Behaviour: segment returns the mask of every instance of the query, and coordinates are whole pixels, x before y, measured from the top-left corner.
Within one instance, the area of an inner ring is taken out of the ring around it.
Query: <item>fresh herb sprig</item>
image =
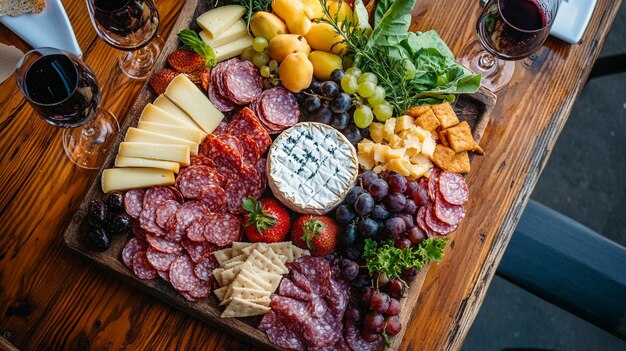
[[[202,56],[204,60],[207,67],[214,67],[216,64],[215,54],[212,48],[207,44],[199,37],[197,33],[188,29],[185,29],[180,31],[177,35],[180,41],[184,44],[184,48],[190,49]]]
[[[240,4],[246,10],[245,16],[245,20],[247,28],[249,33],[252,34],[250,28],[250,22],[252,17],[255,13],[260,11],[269,12],[271,11],[272,0],[237,0],[233,2]]]

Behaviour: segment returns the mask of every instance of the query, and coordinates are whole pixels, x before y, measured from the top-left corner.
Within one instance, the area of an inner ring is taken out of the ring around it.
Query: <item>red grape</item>
[[[351,260],[345,259],[343,259],[342,262],[341,273],[342,277],[348,281],[351,281],[356,278],[359,272],[359,265],[355,262]]]
[[[365,328],[370,332],[375,333],[381,333],[385,328],[385,319],[382,314],[378,313],[372,312],[365,315],[363,320],[363,324]]]
[[[398,217],[394,217],[389,219],[385,221],[385,228],[387,231],[390,237],[394,238],[400,235],[406,230],[406,226],[405,222],[402,218]]]
[[[408,238],[404,237],[399,237],[394,240],[394,246],[399,249],[403,249],[411,247],[411,242]]]
[[[369,192],[376,201],[380,200],[384,197],[388,195],[389,187],[386,181],[382,179],[376,179],[371,182],[371,183],[368,188]]]
[[[423,206],[429,203],[430,201],[427,190],[421,187],[419,187],[417,191],[414,193],[412,197],[414,201],[417,206]]]
[[[371,333],[365,329],[361,329],[363,330],[360,330],[360,336],[366,341],[372,343],[378,341],[378,340],[383,337],[378,333]]]
[[[362,184],[364,188],[368,188],[372,181],[379,178],[378,174],[376,172],[372,171],[366,171],[360,175],[360,178],[362,182]]]
[[[371,298],[374,294],[375,292],[374,288],[370,287],[367,287],[363,289],[363,290],[360,297],[360,301],[361,305],[365,307],[369,307]]]
[[[402,296],[404,287],[401,281],[397,279],[392,279],[394,280],[391,280],[388,286],[388,290],[389,296],[396,299],[400,299]]]
[[[407,198],[404,209],[402,210],[405,212],[413,215],[416,214],[417,210],[417,206],[414,200],[410,198]]]
[[[385,330],[387,335],[393,336],[399,333],[401,329],[401,324],[398,317],[394,315],[395,316],[391,316],[387,317]]]
[[[388,179],[390,189],[394,192],[403,193],[407,190],[407,181],[405,177],[399,174],[394,173],[389,176]]]
[[[364,216],[369,214],[373,209],[375,205],[374,199],[372,197],[369,193],[363,193],[358,196],[357,200],[354,205],[354,208],[356,212],[357,213]]]
[[[411,180],[407,182],[407,188],[404,193],[404,194],[408,196],[413,196],[417,191],[419,187],[419,185],[417,181],[415,180]]]
[[[383,199],[383,202],[388,210],[392,212],[399,212],[403,210],[405,205],[406,205],[406,198],[403,194],[394,192],[390,194]]]
[[[377,292],[372,295],[370,299],[370,306],[372,310],[377,312],[382,313],[389,307],[389,304],[390,298],[388,294],[381,292]]]
[[[411,268],[403,270],[401,273],[402,278],[408,281],[410,281],[414,279],[418,272],[417,269],[418,268],[412,267]]]
[[[399,314],[401,310],[401,306],[400,302],[396,299],[391,298],[390,301],[389,306],[385,312],[386,316],[392,316],[399,315]]]
[[[419,227],[415,226],[408,230],[408,238],[413,245],[418,245],[420,242],[426,238],[425,234]]]

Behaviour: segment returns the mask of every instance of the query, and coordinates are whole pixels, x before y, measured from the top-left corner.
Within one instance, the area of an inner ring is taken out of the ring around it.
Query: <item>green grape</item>
[[[373,115],[372,111],[370,107],[365,105],[360,105],[362,106],[357,107],[354,113],[353,118],[355,123],[357,127],[362,128],[368,128],[373,120]]]
[[[273,72],[274,70],[275,72],[278,67],[278,62],[275,60],[271,60],[269,63],[269,67],[272,72]]]
[[[270,59],[269,55],[267,53],[263,52],[264,53],[256,53],[252,59],[252,63],[258,68],[262,68],[261,67],[266,65],[269,63]]]
[[[376,85],[374,83],[370,82],[363,82],[358,85],[358,92],[361,97],[366,98],[372,96],[375,92]]]
[[[393,109],[390,104],[385,103],[383,104],[375,105],[373,109],[373,112],[377,120],[381,122],[385,122],[388,119],[392,117],[393,113]]]
[[[253,41],[252,46],[253,48],[256,52],[261,53],[268,47],[268,42],[265,38],[261,37],[256,37]]]
[[[252,60],[256,53],[256,52],[251,46],[246,48],[245,48],[242,53],[240,59],[246,61],[252,61]]]
[[[266,78],[270,76],[270,67],[266,66],[262,66],[260,69],[260,73],[262,77]]]
[[[368,103],[371,105],[377,105],[385,102],[386,93],[385,92],[384,88],[380,86],[376,86],[374,94],[367,99]]]
[[[416,69],[414,65],[410,60],[406,59],[404,62],[405,78],[406,80],[410,80],[414,78],[415,76]]]
[[[358,83],[368,82],[372,82],[375,86],[378,82],[378,79],[376,75],[368,72],[369,73],[363,73],[358,79]]]
[[[362,72],[359,68],[355,67],[351,67],[347,69],[345,73],[348,75],[351,75],[355,77],[355,78],[359,78],[362,74]]]
[[[355,94],[358,89],[358,87],[357,78],[352,75],[346,74],[341,80],[341,87],[344,92],[350,94]]]

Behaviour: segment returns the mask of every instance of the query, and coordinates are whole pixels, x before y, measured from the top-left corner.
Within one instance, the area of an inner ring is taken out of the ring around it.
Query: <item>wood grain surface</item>
[[[0,333],[21,350],[58,349],[152,349],[256,350],[253,346],[221,332],[162,303],[70,253],[63,245],[62,234],[98,172],[78,169],[67,160],[61,147],[60,130],[51,127],[38,117],[19,92],[12,78],[0,84],[0,229]],[[474,159],[469,182],[471,195],[466,219],[452,239],[442,263],[430,269],[400,350],[426,350],[459,349],[484,297],[491,279],[530,194],[608,33],[622,0],[600,0],[581,45],[571,46],[552,38],[533,56],[517,63],[517,71],[508,87],[498,93],[498,102],[482,142],[487,156]],[[103,88],[105,105],[123,121],[142,85],[120,74],[114,58],[119,53],[97,38],[89,20],[84,1],[74,0],[63,1],[87,62],[94,70]],[[460,52],[464,45],[475,39],[474,25],[481,7],[476,0],[417,0],[412,30],[436,29],[454,52]],[[160,35],[167,36],[183,5],[182,1],[161,1],[157,3],[162,21]],[[4,27],[0,27],[0,42],[13,44],[26,52],[29,47]]]

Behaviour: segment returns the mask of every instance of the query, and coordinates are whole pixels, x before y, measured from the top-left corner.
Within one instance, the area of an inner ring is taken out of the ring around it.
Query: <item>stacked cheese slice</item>
[[[222,113],[216,109],[200,89],[184,75],[179,75],[169,85],[164,95],[159,96],[152,104],[148,104],[142,112],[137,127],[129,128],[123,141],[120,145],[114,168],[104,170],[102,177],[102,188],[105,193],[141,187],[174,184],[174,173],[178,173],[180,166],[189,166],[191,157],[198,154],[199,145],[207,134],[213,132],[224,117]]]
[[[247,48],[251,46],[254,38],[248,33],[246,25],[242,17],[245,13],[245,9],[239,5],[226,5],[210,10],[197,18],[198,25],[203,29],[199,34],[200,38],[208,44],[214,51],[217,63],[239,55]]]

